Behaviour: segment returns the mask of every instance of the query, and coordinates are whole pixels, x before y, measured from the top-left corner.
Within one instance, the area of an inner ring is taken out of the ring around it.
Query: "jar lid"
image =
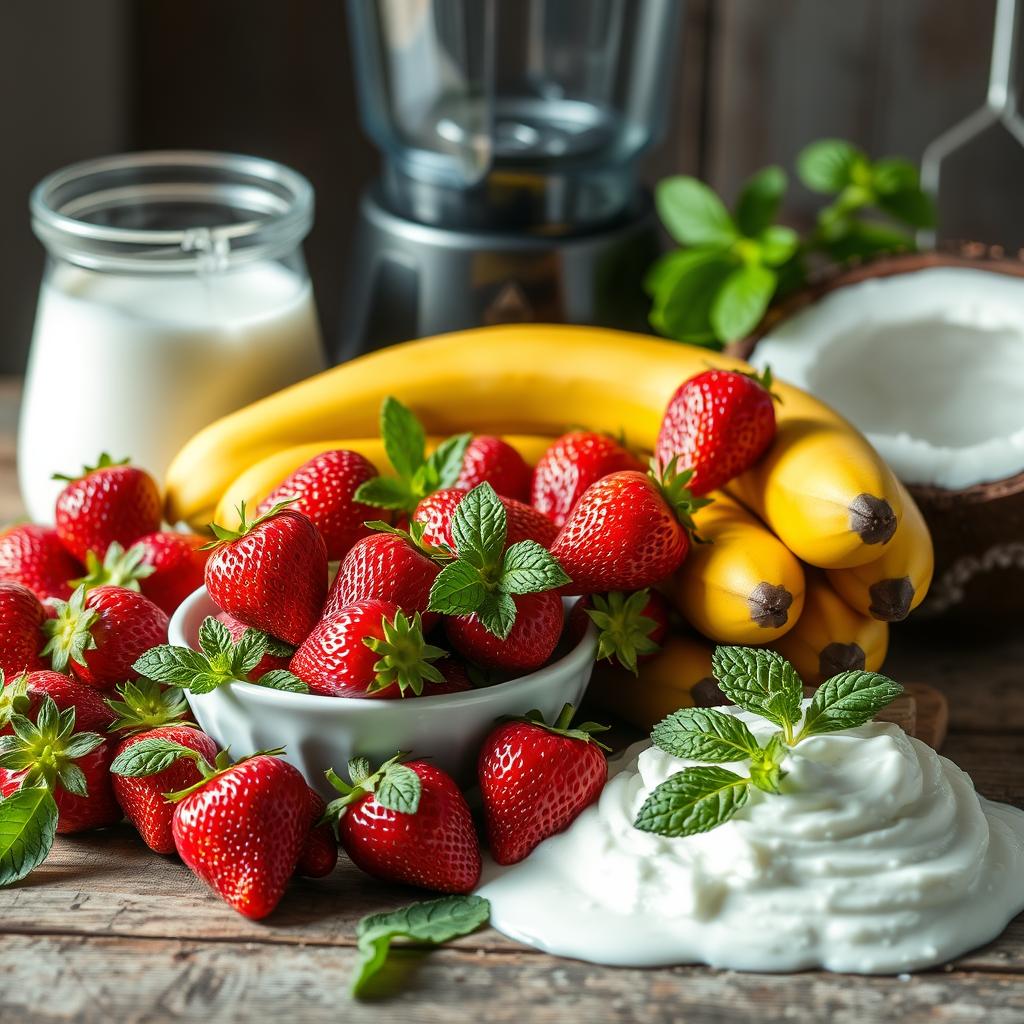
[[[133,273],[217,272],[239,264],[284,256],[299,246],[313,223],[314,189],[304,176],[277,162],[262,158],[206,151],[154,151],[110,156],[76,163],[46,176],[29,197],[33,231],[52,255],[93,270]]]

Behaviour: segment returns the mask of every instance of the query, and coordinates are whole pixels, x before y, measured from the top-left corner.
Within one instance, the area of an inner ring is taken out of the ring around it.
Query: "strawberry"
[[[251,522],[246,521],[244,502],[239,510],[240,524],[238,530],[228,530],[217,525],[211,526],[217,538],[205,570],[206,585],[212,598],[221,609],[245,624],[294,645],[300,645],[318,620],[327,592],[328,571],[326,546],[318,529],[306,516],[281,505],[277,505]]]
[[[312,824],[300,853],[296,871],[298,875],[310,878],[318,878],[325,877],[333,872],[338,860],[338,845],[332,825],[328,822],[321,822],[326,812],[326,804],[315,791],[307,787],[310,818]]]
[[[694,470],[689,486],[694,495],[704,495],[723,486],[755,463],[772,443],[776,429],[770,369],[761,374],[709,369],[687,380],[677,389],[669,401],[660,428],[655,451],[656,463],[665,468],[674,458],[678,465]]]
[[[336,821],[340,843],[353,862],[366,873],[389,882],[397,882],[450,893],[467,893],[476,886],[482,866],[478,840],[467,803],[452,779],[441,770],[421,760],[401,764],[395,756],[373,773],[366,758],[355,758],[349,765],[350,785],[330,770],[326,777],[342,795],[328,806],[327,815]]]
[[[597,660],[616,660],[635,675],[638,673],[638,661],[650,656],[659,650],[669,627],[669,606],[663,595],[656,591],[645,589],[630,594],[614,591],[604,595],[596,594],[577,603],[570,618],[570,630],[574,616],[579,612],[597,627],[598,636]]]
[[[83,567],[62,545],[56,531],[51,527],[34,524],[20,524],[9,528],[0,535],[0,579],[17,582],[31,589],[41,601],[51,597],[67,599],[72,591],[69,581],[82,573]]]
[[[159,529],[162,513],[160,493],[154,479],[142,469],[127,464],[127,460],[115,462],[105,453],[100,456],[96,466],[86,466],[79,478],[56,474],[54,478],[68,482],[58,496],[55,511],[55,529],[64,547],[81,562],[85,563],[87,554],[92,550],[100,559],[104,556],[110,543],[116,541],[126,548],[140,537]]]
[[[681,564],[689,550],[693,511],[708,503],[708,499],[694,498],[686,488],[690,472],[676,473],[673,461],[662,478],[634,471],[623,471],[610,474],[588,488],[571,512],[550,550],[573,582],[563,590],[574,595],[617,590],[638,590],[652,585],[667,577]]]
[[[325,541],[329,560],[341,560],[357,540],[371,532],[364,524],[368,520],[380,518],[375,508],[354,499],[355,493],[363,483],[379,476],[376,467],[359,453],[346,450],[327,450],[305,463],[284,479],[257,507],[257,515],[267,512],[289,498],[294,499],[290,509],[304,514],[316,525]]]
[[[447,637],[453,648],[473,663],[482,667],[519,672],[533,671],[548,661],[555,649],[563,629],[564,619],[562,603],[557,594],[550,592],[514,595],[511,599],[515,610],[515,619],[510,631],[503,637],[499,637],[486,628],[477,615],[447,618],[445,625]]]
[[[290,671],[308,685],[310,693],[340,697],[393,699],[423,694],[426,683],[444,683],[444,676],[430,663],[447,653],[425,643],[419,613],[408,618],[395,603],[368,598],[344,606],[316,626],[296,652],[290,663]]]
[[[263,634],[266,638],[267,644],[266,652],[252,670],[246,673],[245,679],[255,682],[268,672],[287,669],[295,650],[293,646]],[[215,618],[225,625],[233,643],[237,645],[249,628],[225,612],[221,612]]]
[[[531,470],[521,455],[515,448],[499,437],[484,435],[475,435],[466,448],[460,473],[454,484],[454,488],[467,491],[484,482],[489,482],[498,495],[525,502],[529,500]]]
[[[642,471],[644,467],[630,451],[617,441],[607,435],[586,431],[573,431],[559,437],[544,452],[533,471],[530,499],[532,506],[549,518],[556,526],[561,527],[581,496],[593,483],[614,472],[626,470]]]
[[[456,510],[466,496],[466,492],[453,488],[438,491],[421,501],[413,513],[413,522],[421,524],[423,529],[422,539],[424,544],[439,548],[448,547],[454,550],[456,546],[452,532],[452,519]],[[505,510],[507,529],[506,546],[526,540],[532,540],[548,549],[557,535],[558,529],[548,518],[530,506],[511,498],[499,497]]]
[[[427,683],[424,688],[424,696],[432,696],[449,693],[466,692],[474,688],[467,665],[459,660],[450,656],[437,661],[435,666],[443,677],[443,682]]]
[[[408,615],[421,612],[424,631],[429,632],[438,617],[427,611],[431,586],[441,568],[431,556],[433,549],[421,545],[422,527],[416,523],[410,524],[410,532],[396,530],[379,521],[375,526],[381,530],[356,542],[343,560],[328,595],[322,614],[325,618],[347,605],[366,599],[383,600],[397,605]]]
[[[34,592],[20,583],[6,581],[0,583],[0,669],[10,677],[24,671],[33,671],[47,666],[40,652],[44,645],[43,627],[47,620],[47,612]]]
[[[83,585],[78,587],[68,602],[55,601],[56,617],[45,621],[44,630],[49,639],[42,653],[50,654],[54,669],[61,671],[68,669],[82,682],[100,688],[106,688],[121,680],[134,677],[132,665],[145,651],[167,640],[168,616],[145,596],[122,587],[102,586],[87,592]]]
[[[601,745],[592,736],[608,727],[587,723],[571,729],[573,706],[566,703],[554,725],[546,725],[540,712],[498,725],[484,741],[477,761],[488,841],[493,859],[499,864],[513,864],[525,858],[543,840],[565,829],[580,813],[597,800],[607,779],[607,765]]]
[[[44,698],[52,698],[59,712],[74,707],[76,714],[76,725],[81,731],[105,734],[115,718],[115,714],[108,706],[102,692],[62,673],[48,670],[40,670],[17,676],[4,684],[4,674],[0,671],[0,734],[11,734],[10,718],[17,712],[35,720]]]
[[[14,735],[0,737],[0,795],[7,798],[21,789],[44,787],[51,793],[56,809],[56,832],[65,834],[108,826],[120,821],[123,815],[114,795],[109,770],[113,755],[113,743],[94,732],[75,732],[76,710],[73,705],[60,711],[51,696],[43,696],[35,722],[21,714],[15,713],[11,718]]]

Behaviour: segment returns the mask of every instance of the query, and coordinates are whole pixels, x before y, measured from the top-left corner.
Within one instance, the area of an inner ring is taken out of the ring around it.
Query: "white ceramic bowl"
[[[476,756],[482,740],[499,717],[521,714],[538,707],[550,721],[568,701],[578,706],[587,688],[596,655],[596,634],[591,625],[581,641],[560,659],[529,675],[464,693],[391,700],[341,698],[283,692],[239,680],[202,695],[185,694],[201,728],[236,757],[264,749],[284,746],[287,760],[301,770],[309,783],[325,797],[334,793],[323,777],[329,767],[345,775],[348,759],[361,754],[376,763],[401,750],[425,758],[465,782],[475,777]],[[219,611],[203,587],[183,602],[170,621],[169,640],[172,645],[195,647],[201,621]],[[564,601],[567,612],[575,599]]]

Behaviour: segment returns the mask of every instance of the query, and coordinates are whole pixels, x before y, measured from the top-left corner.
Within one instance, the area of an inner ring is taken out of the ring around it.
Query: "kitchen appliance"
[[[659,250],[650,200],[637,183],[637,158],[662,133],[682,2],[678,0],[349,0],[348,8],[363,127],[383,153],[382,175],[364,194],[349,273],[338,359],[413,337],[497,322],[560,321],[645,329],[648,304],[641,287],[643,274]]]

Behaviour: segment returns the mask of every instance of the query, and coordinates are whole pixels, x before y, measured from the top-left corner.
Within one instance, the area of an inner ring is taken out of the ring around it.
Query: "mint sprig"
[[[233,641],[227,627],[213,616],[208,616],[201,624],[198,637],[199,650],[167,644],[151,648],[134,663],[133,669],[143,677],[165,685],[179,687],[196,694],[208,693],[221,686],[240,680],[246,680],[269,650],[281,651],[280,643],[260,630],[246,628],[237,643]],[[308,693],[308,686],[287,670],[273,670],[252,681],[259,685],[301,693]]]
[[[512,596],[548,591],[566,585],[570,580],[553,555],[534,540],[521,541],[505,549],[507,538],[507,518],[504,506],[490,484],[483,483],[467,493],[452,515],[452,536],[455,543],[455,558],[441,570],[432,585],[428,609],[446,615],[467,616],[475,613],[485,629],[500,639],[507,639],[515,621],[517,610]]]
[[[379,973],[385,963],[393,940],[400,938],[412,943],[436,945],[470,933],[486,923],[490,915],[490,901],[476,895],[453,895],[417,903],[395,911],[366,916],[359,921],[356,929],[357,947],[360,957],[351,985],[352,995],[359,997],[365,995],[370,981]]]
[[[426,456],[426,436],[423,426],[413,412],[394,397],[388,396],[383,400],[380,412],[380,432],[385,451],[396,475],[392,477],[374,477],[360,485],[354,496],[355,500],[371,506],[407,512],[413,511],[421,499],[437,490],[453,486],[460,474],[466,450],[472,436],[469,432],[455,435],[441,442],[430,456]]]
[[[898,683],[877,673],[855,671],[838,674],[821,685],[805,712],[803,708],[803,683],[790,663],[774,652],[757,648],[717,647],[712,656],[713,672],[720,688],[738,706],[782,728],[760,743],[744,721],[720,709],[688,708],[678,710],[657,724],[650,735],[653,744],[672,756],[708,764],[684,768],[653,789],[634,820],[635,828],[667,837],[680,837],[708,831],[730,820],[748,802],[750,787],[780,795],[785,774],[783,766],[790,749],[809,737],[865,724],[904,690]],[[747,775],[717,765],[747,763]]]

